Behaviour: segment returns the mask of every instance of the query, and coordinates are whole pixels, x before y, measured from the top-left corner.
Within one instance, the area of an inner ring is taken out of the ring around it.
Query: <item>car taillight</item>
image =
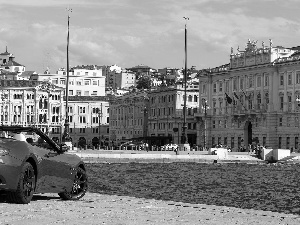
[[[0,148],[0,156],[3,156],[9,154],[9,151],[5,149]]]

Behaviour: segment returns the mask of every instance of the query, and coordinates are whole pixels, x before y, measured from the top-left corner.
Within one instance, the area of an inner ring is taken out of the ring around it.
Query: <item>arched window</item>
[[[259,92],[257,95],[257,104],[260,105],[261,103],[261,94]]]
[[[192,102],[193,98],[190,94],[188,97],[188,102]]]
[[[268,93],[269,92],[265,93],[265,100],[266,104],[269,104],[269,94]]]

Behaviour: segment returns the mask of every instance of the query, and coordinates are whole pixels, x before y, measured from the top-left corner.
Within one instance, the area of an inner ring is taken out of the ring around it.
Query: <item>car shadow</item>
[[[33,195],[33,197],[31,201],[31,202],[38,201],[42,201],[57,200],[61,200],[61,199],[58,195],[57,197],[55,196],[48,196],[42,195],[36,194],[38,195]],[[0,203],[10,203],[10,202],[7,201],[6,195],[7,194],[4,193],[0,194]],[[16,204],[14,203],[12,203],[12,204]]]

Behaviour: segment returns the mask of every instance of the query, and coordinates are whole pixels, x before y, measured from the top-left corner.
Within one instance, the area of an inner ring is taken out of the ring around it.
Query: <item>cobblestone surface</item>
[[[193,204],[178,202],[138,198],[126,196],[104,195],[93,193],[88,193],[81,201],[62,201],[57,196],[52,194],[35,196],[32,202],[27,205],[23,205],[9,204],[2,201],[0,205],[0,224],[13,225],[37,225],[44,224],[91,225],[95,224],[130,225],[150,225],[154,224],[161,225],[166,224],[170,225],[199,224],[207,225],[216,224],[229,225],[240,224],[271,225],[282,225],[284,224],[295,225],[300,223],[300,219],[297,215],[277,213],[259,210],[248,210],[230,207],[199,204]]]
[[[171,163],[167,164],[149,163],[145,164],[139,163],[126,163],[116,164],[87,164],[90,182],[90,191],[81,201],[62,201],[57,194],[49,194],[35,195],[31,203],[27,205],[10,204],[5,202],[5,196],[0,195],[0,224],[12,225],[65,224],[111,224],[116,225],[127,224],[140,225],[165,224],[169,225],[196,224],[220,224],[224,225],[245,224],[277,225],[282,224],[296,225],[300,224],[299,189],[299,179],[300,165],[287,165],[269,164],[265,165],[229,164]]]
[[[136,163],[118,164],[87,164],[90,176],[90,191],[105,194],[133,196],[133,197],[191,203],[213,205],[270,211],[286,213],[300,214],[300,187],[299,183],[300,177],[300,164],[291,165],[269,164],[213,164],[191,163],[169,163],[165,164],[151,163],[146,164]]]

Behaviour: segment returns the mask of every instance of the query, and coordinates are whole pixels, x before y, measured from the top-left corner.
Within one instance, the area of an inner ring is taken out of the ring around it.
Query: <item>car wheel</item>
[[[88,181],[86,171],[81,168],[77,168],[77,170],[73,184],[71,192],[67,192],[67,191],[59,193],[59,195],[62,199],[67,200],[77,200],[83,197],[85,194],[87,190],[88,185]]]
[[[16,191],[11,191],[7,193],[7,201],[12,202],[20,204],[27,204],[31,201],[35,187],[36,180],[35,176],[35,172],[33,167],[30,163],[26,162],[22,167],[22,171],[19,178],[18,186]]]

